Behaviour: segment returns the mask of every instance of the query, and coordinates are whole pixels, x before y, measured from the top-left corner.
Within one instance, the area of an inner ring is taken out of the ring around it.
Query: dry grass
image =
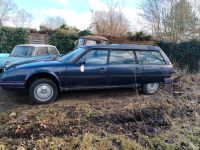
[[[0,125],[0,149],[16,149],[18,148],[37,149],[120,149],[199,149],[200,147],[200,97],[200,74],[190,75],[182,74],[174,76],[176,82],[172,85],[168,85],[162,88],[158,94],[154,96],[148,96],[140,94],[137,97],[135,91],[130,89],[111,90],[89,91],[69,92],[61,95],[58,101],[49,105],[33,106],[29,105],[27,95],[20,93],[14,93],[8,94],[1,91],[0,104],[1,102]]]

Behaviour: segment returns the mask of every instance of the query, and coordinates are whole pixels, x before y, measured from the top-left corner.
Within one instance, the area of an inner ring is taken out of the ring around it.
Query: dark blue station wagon
[[[115,88],[124,88],[142,87],[145,94],[155,94],[159,89],[161,83],[169,83],[172,81],[171,76],[173,72],[173,67],[170,61],[160,47],[143,45],[124,45],[126,44],[119,45],[115,44],[115,45],[88,46],[79,48],[55,60],[48,61],[30,62],[12,65],[3,71],[0,76],[0,85],[3,90],[14,90],[21,89],[29,91],[30,97],[33,103],[40,104],[49,103],[55,101],[59,92],[73,90]]]

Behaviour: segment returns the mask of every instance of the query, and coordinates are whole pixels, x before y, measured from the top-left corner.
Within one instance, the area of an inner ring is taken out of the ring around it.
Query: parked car
[[[0,53],[0,58],[10,57],[8,56],[11,54],[7,53]]]
[[[19,45],[14,48],[9,56],[10,57],[6,57],[0,58],[0,69],[3,69],[11,65],[22,62],[27,61],[32,61],[44,59],[50,59],[56,56],[56,55],[60,55],[58,51],[55,46],[48,45],[34,44],[28,44],[24,45]]]
[[[153,46],[129,45],[109,45],[105,46],[88,46],[79,48],[53,61],[45,61],[21,64],[19,65],[13,65],[5,69],[0,78],[0,86],[4,89],[8,90],[25,89],[29,91],[30,97],[33,103],[42,104],[49,103],[55,101],[59,92],[71,90],[115,88],[130,88],[139,86],[143,88],[144,93],[149,94],[154,94],[158,91],[161,84],[171,83],[172,81],[171,76],[173,72],[173,67],[170,61],[161,48]]]
[[[76,48],[84,46],[88,46],[101,45],[107,45],[109,44],[109,40],[107,38],[100,36],[82,36],[84,37],[80,37],[76,45],[77,45]]]

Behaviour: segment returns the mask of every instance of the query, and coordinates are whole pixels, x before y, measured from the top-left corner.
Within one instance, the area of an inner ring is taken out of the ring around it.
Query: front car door
[[[89,50],[77,61],[71,66],[67,69],[67,87],[70,88],[95,88],[99,88],[104,87],[108,85],[108,67],[107,63],[108,57],[108,50]],[[84,64],[80,63],[82,62],[86,62]]]
[[[135,52],[132,50],[110,50],[109,65],[109,86],[131,86],[135,85],[140,82],[140,77],[143,71],[143,69],[138,67],[138,65],[136,59]]]

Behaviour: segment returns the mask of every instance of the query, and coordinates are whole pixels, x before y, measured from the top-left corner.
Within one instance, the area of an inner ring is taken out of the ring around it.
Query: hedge
[[[165,52],[171,60],[174,63],[178,64],[179,67],[183,69],[187,67],[188,67],[189,71],[191,72],[195,72],[199,71],[200,66],[200,41],[194,40],[186,42],[176,44],[172,43],[159,42],[158,44]]]
[[[66,34],[59,31],[58,31],[54,33],[49,37],[49,44],[56,46],[57,48],[60,52],[60,53],[64,54],[71,50],[73,50],[74,46],[75,48],[76,41],[78,38],[79,37],[75,34]]]
[[[27,29],[19,28],[4,27],[0,27],[0,53],[10,53],[15,46],[19,44],[24,44],[28,43],[28,31]]]

